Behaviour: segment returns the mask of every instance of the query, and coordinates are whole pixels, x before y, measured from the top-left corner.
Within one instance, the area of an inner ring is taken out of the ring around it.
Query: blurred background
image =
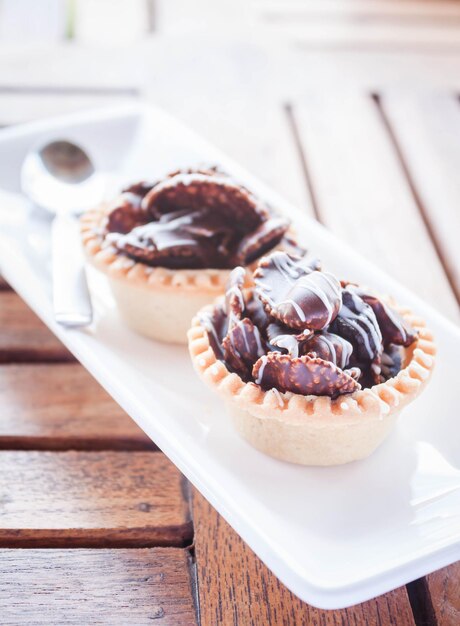
[[[429,300],[442,289],[441,308],[453,319],[457,319],[460,294],[460,261],[455,233],[460,232],[460,102],[460,0],[0,0],[0,124],[5,125],[141,97],[168,110],[388,271]],[[420,257],[404,252],[410,240],[413,250],[423,250],[424,272],[420,271]]]

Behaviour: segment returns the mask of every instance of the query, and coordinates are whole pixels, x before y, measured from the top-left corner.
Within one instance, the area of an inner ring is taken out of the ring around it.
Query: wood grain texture
[[[460,320],[459,309],[440,261],[418,209],[376,104],[369,96],[349,94],[339,98],[335,95],[313,95],[293,109],[321,220],[333,231],[366,257],[439,309],[453,320]]]
[[[380,626],[394,624],[401,626],[411,626],[415,624],[405,588],[401,588],[373,600],[348,609],[336,611],[324,611],[305,604],[288,591],[198,492],[193,491],[193,519],[195,531],[195,550],[197,567],[196,571],[202,621],[203,625],[224,625],[256,626],[263,624],[281,626],[309,626],[313,624],[324,626],[349,626],[353,625]]]
[[[460,561],[448,567],[440,570],[426,577],[426,589],[430,595],[431,607],[436,620],[437,626],[458,626],[460,623]]]
[[[448,94],[414,94],[390,92],[383,95],[381,103],[393,132],[394,140],[397,145],[415,190],[430,231],[435,241],[445,269],[460,304],[460,249],[458,243],[460,228],[460,179],[458,175],[460,168],[460,104],[458,98]]]
[[[72,356],[62,344],[48,329],[14,291],[6,291],[0,291],[0,363],[11,362],[40,361],[65,361],[74,360]]]
[[[363,25],[359,21],[349,20],[324,22],[312,20],[301,21],[294,18],[292,22],[282,23],[268,22],[263,34],[304,49],[323,50],[328,48],[336,51],[357,50],[368,51],[375,50],[380,51],[384,50],[398,53],[423,51],[435,53],[454,52],[458,54],[460,50],[460,28],[458,24],[448,19],[440,24],[433,24],[427,20],[416,28],[411,24],[398,19],[386,21],[378,18],[365,20]]]
[[[234,93],[221,95],[215,109],[215,113],[211,118],[202,104],[204,98],[208,98],[202,92],[189,95],[186,101],[178,96],[176,91],[169,87],[158,94],[156,89],[151,94],[153,103],[159,102],[169,111],[236,161],[276,191],[311,215],[313,214],[310,198],[303,181],[303,174],[293,135],[289,126],[289,121],[281,106],[265,101],[236,98]],[[248,84],[251,79],[249,74],[239,73],[240,84],[233,87],[238,94],[256,90]],[[174,82],[175,89],[181,91],[184,87],[179,83]],[[166,81],[167,67],[157,71],[165,72],[164,80]],[[213,90],[215,85],[211,85],[202,88]]]
[[[166,626],[191,626],[197,624],[191,590],[188,553],[184,550],[171,548],[154,548],[150,549],[88,550],[0,550],[0,612],[2,624],[15,625],[69,625],[96,624],[109,625],[134,624],[138,626],[156,623]]]
[[[62,547],[123,546],[186,545],[193,538],[188,506],[182,494],[182,475],[160,452],[61,452],[1,451],[0,456],[0,491],[1,497],[0,520],[0,547]]]
[[[154,445],[135,423],[110,397],[82,366],[76,363],[36,364],[0,365],[0,448],[21,449],[117,449],[130,450],[155,449]]]
[[[32,89],[28,91],[27,89],[2,93],[0,105],[0,124],[5,125],[18,124],[51,117],[51,116],[71,114],[77,112],[105,107],[115,106],[132,103],[136,98],[125,96],[117,96],[105,91],[95,94],[91,94],[91,87],[86,94],[84,87],[80,92],[71,88],[67,91],[62,89],[57,86],[55,90],[51,89],[36,90]]]
[[[460,19],[460,8],[457,0],[404,0],[404,2],[394,2],[387,0],[354,0],[350,2],[344,2],[340,0],[310,0],[306,2],[301,0],[263,0],[257,5],[262,14],[268,17],[283,19],[321,18],[333,21],[344,18],[360,18],[364,24],[366,18],[373,17],[382,19],[387,18],[407,18],[408,22],[416,25],[420,18],[432,20]]]

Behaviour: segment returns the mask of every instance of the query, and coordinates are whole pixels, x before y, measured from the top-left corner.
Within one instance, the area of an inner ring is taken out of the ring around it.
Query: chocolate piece
[[[153,183],[146,181],[140,181],[130,185],[123,189],[123,193],[131,193],[142,198],[158,183]]]
[[[401,330],[399,336],[394,330],[398,326],[377,298],[370,300],[378,315],[363,298],[371,298],[352,283],[340,283],[334,278],[326,277],[326,284],[332,286],[325,304],[325,297],[317,296],[318,285],[322,285],[316,263],[310,259],[293,257],[281,252],[274,252],[261,260],[254,274],[256,289],[241,291],[246,275],[242,267],[232,271],[223,311],[227,321],[227,327],[219,318],[220,332],[213,325],[212,344],[218,358],[246,381],[253,381],[264,388],[307,395],[326,395],[332,398],[380,383],[397,374],[402,366],[403,349],[391,343],[384,346],[378,316],[389,338],[400,340],[405,338]],[[299,329],[297,307],[304,318],[326,324],[329,317],[333,318],[326,328],[315,330],[309,328]],[[279,318],[280,306],[290,294],[292,298],[294,313]],[[308,292],[307,297],[297,296],[301,289]],[[216,335],[222,338],[216,349]],[[337,314],[337,299],[341,304]],[[340,296],[334,299],[337,290]]]
[[[231,273],[228,282],[225,297],[225,309],[227,314],[230,318],[230,323],[234,319],[241,319],[245,306],[245,302],[242,289],[246,279],[246,270],[242,267],[235,267]]]
[[[315,270],[315,262],[304,258],[299,260],[294,259],[284,252],[279,251],[262,260],[254,274],[256,281],[258,295],[265,304],[268,313],[291,328],[321,330],[334,320],[341,306],[341,290],[340,283],[333,275]]]
[[[270,318],[269,318],[261,301],[257,298],[253,296],[246,303],[246,313],[253,323],[258,327],[262,334],[266,334],[266,329],[270,322]]]
[[[196,170],[178,170],[157,183],[141,181],[126,188],[109,212],[106,222],[106,239],[122,253],[147,265],[179,269],[196,268],[230,268],[236,266],[235,258],[245,265],[279,243],[289,225],[286,219],[272,216],[269,207],[257,199],[245,188],[232,181],[230,177],[214,167],[204,168]],[[114,237],[115,232],[126,237]]]
[[[226,174],[216,166],[203,167],[205,166],[195,169],[194,168],[178,169],[168,174],[163,178],[169,179],[181,174],[192,174],[197,173],[209,176],[213,176],[217,175],[226,176]],[[164,179],[161,179],[154,182],[144,181],[140,181],[132,184],[123,189],[123,192],[129,192],[143,197],[152,189]]]
[[[259,330],[254,325],[250,319],[246,318],[241,320],[237,320],[229,330],[222,343],[224,351],[225,362],[229,364],[231,369],[237,373],[245,380],[249,380],[252,368],[257,359],[262,356],[265,352]]]
[[[370,306],[364,302],[361,298],[348,287],[342,290],[342,306],[338,315],[331,325],[329,330],[348,340],[353,346],[355,359],[354,364],[366,363],[378,360],[382,350],[382,337],[378,323],[374,313]]]
[[[108,232],[127,233],[139,226],[144,224],[149,220],[148,215],[141,206],[141,197],[133,192],[126,191],[121,194],[112,208],[108,212],[106,228]]]
[[[255,382],[265,389],[275,388],[282,392],[291,392],[304,395],[321,395],[333,397],[343,394],[351,393],[361,388],[358,382],[333,364],[318,358],[312,358],[308,356],[304,356],[297,358],[287,355],[272,352],[263,356],[255,363],[252,372]]]
[[[207,310],[200,313],[200,322],[205,329],[207,333],[210,345],[218,358],[223,360],[224,352],[222,345],[223,340],[227,333],[228,327],[228,318],[224,310],[220,304],[211,310]]]
[[[183,209],[215,212],[220,215],[222,220],[238,225],[244,231],[255,229],[263,220],[268,218],[268,210],[246,189],[230,181],[228,177],[220,176],[210,176],[199,173],[179,174],[163,181],[155,186],[143,199],[143,206],[153,219],[159,219],[163,214]]]
[[[315,356],[324,360],[329,361],[344,370],[348,365],[353,351],[353,347],[351,343],[342,337],[333,333],[322,331],[312,335],[307,341],[303,348],[306,354],[310,356]]]
[[[182,267],[197,268],[208,267],[209,259],[211,259],[211,266],[220,267],[223,263],[213,244],[212,238],[221,234],[212,230],[209,226],[209,220],[199,212],[190,213],[178,212],[164,217],[161,221],[151,222],[135,228],[128,233],[117,237],[113,236],[111,240],[117,248],[136,260],[152,266],[160,266],[172,268]]]
[[[407,347],[416,339],[416,332],[406,324],[404,322],[397,312],[393,310],[375,296],[366,292],[362,288],[348,287],[353,291],[359,295],[372,309],[376,317],[382,334],[384,345],[395,344]]]
[[[248,265],[268,251],[275,247],[280,241],[289,227],[289,222],[286,218],[276,217],[263,222],[255,231],[249,233],[241,240],[235,253],[234,262],[236,264]]]
[[[300,333],[297,329],[292,329],[276,321],[269,323],[267,330],[267,337],[270,343],[270,345],[274,347],[274,351],[281,351],[286,350],[288,354],[297,357],[304,354],[304,347],[307,343],[309,338],[313,331],[307,330]]]
[[[394,345],[388,345],[383,353],[381,357],[381,382],[383,382],[397,375],[397,373],[401,370],[403,363],[402,364],[403,356],[401,347]]]

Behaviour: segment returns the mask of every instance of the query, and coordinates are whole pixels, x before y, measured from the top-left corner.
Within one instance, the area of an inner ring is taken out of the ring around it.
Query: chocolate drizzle
[[[382,349],[382,336],[377,319],[371,307],[354,292],[349,287],[345,287],[342,291],[342,306],[338,315],[332,323],[330,327],[331,331],[336,333],[347,339],[353,346],[353,352],[357,363],[369,361],[374,362],[379,359]]]
[[[339,282],[334,276],[320,271],[318,262],[305,257],[301,258],[282,252],[275,252],[260,260],[254,275],[256,287],[249,290],[242,290],[245,278],[243,268],[237,268],[232,272],[225,298],[202,323],[208,332],[210,343],[217,357],[244,380],[254,382],[263,388],[306,395],[325,395],[334,398],[383,381],[398,374],[403,362],[402,346],[406,347],[415,340],[415,333],[403,323],[399,315],[375,296],[354,285]],[[286,299],[292,300],[295,304],[283,308]]]
[[[121,253],[147,265],[171,268],[231,268],[237,265],[248,265],[282,241],[289,227],[289,220],[272,215],[271,209],[244,187],[216,168],[178,171],[155,183],[141,182],[135,183],[124,190],[108,212],[105,239]]]

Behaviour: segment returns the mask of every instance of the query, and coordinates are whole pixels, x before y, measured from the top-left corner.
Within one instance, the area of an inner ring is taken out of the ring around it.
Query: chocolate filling
[[[217,358],[223,361],[229,370],[236,373],[247,382],[252,381],[263,388],[308,395],[325,395],[333,398],[382,382],[394,376],[400,371],[403,361],[403,347],[410,345],[416,338],[415,332],[405,324],[398,314],[374,295],[354,285],[339,282],[333,275],[320,271],[318,262],[305,257],[298,257],[277,251],[260,260],[254,275],[256,285],[254,289],[243,290],[244,268],[237,268],[232,272],[225,299],[201,320]]]
[[[154,183],[142,181],[133,184],[125,189],[110,209],[107,217],[105,239],[121,253],[139,262],[152,266],[160,266],[170,268],[231,268],[237,265],[248,265],[281,242],[285,237],[290,224],[287,219],[273,215],[271,209],[244,187],[236,183],[228,176],[216,168],[176,171],[161,181]],[[297,244],[286,238],[286,245],[291,248]]]

